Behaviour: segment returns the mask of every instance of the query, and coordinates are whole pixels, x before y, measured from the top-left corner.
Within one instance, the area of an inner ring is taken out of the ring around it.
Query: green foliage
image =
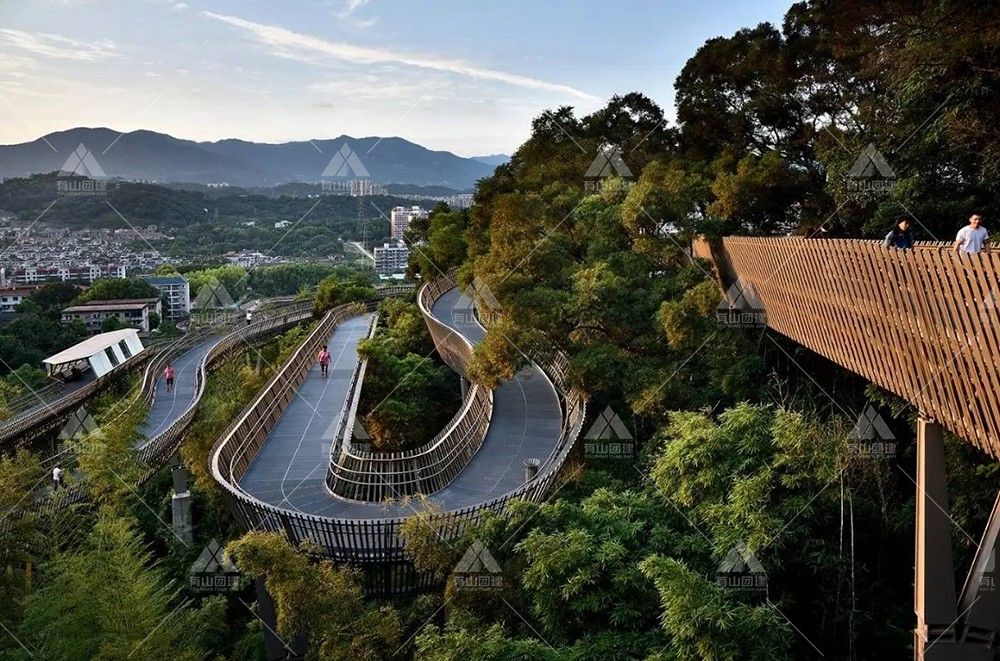
[[[132,654],[151,659],[202,659],[208,644],[207,631],[222,614],[208,602],[198,610],[177,604],[178,594],[162,577],[131,521],[104,511],[98,517],[82,548],[76,551],[60,553],[46,569],[46,577],[39,589],[26,599],[23,620],[19,634],[29,647],[45,658],[60,659],[122,658]]]
[[[138,299],[143,298],[160,298],[160,291],[140,278],[107,278],[96,280],[79,295],[78,302],[83,303],[94,300]]]
[[[315,561],[303,551],[294,548],[280,535],[252,532],[227,546],[227,551],[233,558],[241,572],[254,578],[262,578],[275,604],[278,634],[287,639],[297,635],[307,636],[311,658],[328,659],[382,659],[390,657],[404,642],[400,617],[394,607],[365,604],[357,573],[351,570],[339,568],[328,560]]]
[[[37,299],[30,296],[17,307],[21,315],[8,323],[0,325],[0,376],[24,365],[38,367],[44,358],[70,346],[86,338],[90,334],[80,321],[62,325],[60,313],[65,296],[70,292],[62,286],[49,289],[47,285]]]
[[[399,451],[419,446],[431,440],[453,415],[460,404],[457,380],[453,372],[432,357],[433,344],[416,304],[396,299],[388,299],[379,304],[380,329],[375,337],[358,343],[359,354],[368,361],[359,405],[364,425],[376,448],[383,451]]]
[[[362,273],[337,271],[319,282],[315,299],[314,310],[316,314],[321,314],[336,306],[352,302],[362,302],[374,298],[377,293],[371,283],[370,277]]]
[[[719,586],[690,570],[681,561],[660,556],[651,556],[640,564],[641,573],[654,583],[660,599],[663,628],[670,633],[669,649],[672,654],[670,658],[693,660],[707,659],[718,660],[775,660],[796,658],[791,654],[791,640],[788,628],[780,614],[768,606],[753,606],[737,603]]]
[[[312,263],[290,263],[262,266],[254,269],[250,272],[249,285],[255,295],[260,296],[279,296],[295,294],[304,289],[312,289],[323,279],[334,273],[345,271],[345,267],[334,266],[330,264]]]
[[[109,316],[102,320],[101,327],[101,332],[103,333],[118,330],[126,327],[124,323],[116,316]]]
[[[451,210],[444,204],[439,204],[431,212],[426,220],[422,219],[411,224],[407,238],[408,244],[415,247],[410,251],[410,263],[408,267],[408,276],[413,277],[417,275],[422,278],[428,280],[459,266],[465,260],[467,248],[464,232],[469,223],[467,210]]]
[[[213,291],[220,285],[232,300],[234,302],[244,296],[247,292],[247,287],[249,278],[246,270],[238,265],[231,264],[217,267],[188,272],[184,275],[188,279],[192,300],[198,297],[199,293],[208,285]]]

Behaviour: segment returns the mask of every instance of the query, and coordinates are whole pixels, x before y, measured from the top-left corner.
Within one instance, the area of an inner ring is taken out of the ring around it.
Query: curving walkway
[[[330,493],[325,482],[329,462],[330,428],[335,428],[346,397],[351,374],[358,359],[354,346],[366,334],[369,321],[367,316],[349,319],[336,328],[329,342],[334,361],[329,382],[323,383],[317,366],[310,371],[309,376],[241,480],[239,489],[266,503],[310,515],[342,519],[383,519],[411,515],[412,505],[400,503],[366,503],[343,500]],[[523,461],[529,458],[548,459],[559,443],[564,413],[555,387],[539,368],[530,365],[495,390],[493,415],[483,444],[470,462],[448,486],[428,496],[430,501],[447,511],[465,508],[505,495],[525,483]],[[438,298],[431,311],[434,317],[474,343],[481,341],[486,332],[472,316],[473,302],[455,287]]]
[[[198,371],[203,359],[211,349],[221,342],[224,336],[220,334],[194,346],[176,358],[172,363],[175,371],[175,388],[168,393],[162,370],[157,378],[154,397],[146,419],[138,430],[140,436],[136,443],[137,448],[145,447],[150,441],[170,427],[196,400],[198,393]]]

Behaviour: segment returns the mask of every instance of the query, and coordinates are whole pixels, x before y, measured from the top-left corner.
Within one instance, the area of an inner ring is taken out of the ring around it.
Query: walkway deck
[[[375,519],[405,516],[412,513],[412,506],[398,503],[361,503],[343,500],[330,493],[325,482],[329,462],[330,428],[335,425],[346,396],[351,373],[358,359],[354,347],[368,329],[368,318],[358,317],[341,324],[330,339],[330,351],[334,358],[329,381],[324,383],[315,367],[241,481],[240,487],[261,501],[307,514],[348,519]],[[555,388],[541,370],[530,365],[495,390],[493,416],[485,439],[478,453],[451,484],[430,496],[429,500],[448,511],[474,505],[510,492],[524,483],[523,461],[527,458],[547,459],[558,443],[562,424],[562,410]],[[471,300],[455,288],[439,298],[432,311],[435,317],[476,344],[486,333],[471,316]]]
[[[164,431],[179,418],[194,401],[197,390],[197,377],[199,366],[205,355],[222,340],[222,336],[216,336],[196,345],[176,358],[173,363],[175,374],[175,388],[167,393],[165,379],[161,373],[158,377],[154,398],[146,420],[138,429],[140,437],[136,445],[141,449],[150,440]]]

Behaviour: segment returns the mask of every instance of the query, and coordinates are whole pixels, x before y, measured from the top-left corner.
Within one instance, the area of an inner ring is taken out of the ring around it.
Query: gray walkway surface
[[[60,400],[68,397],[77,391],[96,380],[92,371],[88,370],[79,380],[66,382],[55,392],[47,396],[43,396],[40,400],[36,398],[34,404],[27,408],[19,412],[13,417],[3,422],[9,424],[34,414],[39,411],[49,408],[57,408]]]
[[[367,329],[368,319],[355,318],[338,326],[331,339],[330,352],[334,358],[329,383],[323,384],[315,367],[276,427],[239,485],[252,496],[276,506],[314,515],[350,519],[399,517],[413,513],[412,505],[396,503],[358,503],[341,499],[331,494],[325,484],[329,460],[330,435],[327,431],[336,421],[346,396],[347,385],[357,357],[354,348]],[[494,391],[494,412],[486,437],[479,451],[462,472],[445,488],[429,496],[429,500],[447,510],[459,509],[508,493],[524,483],[523,461],[527,458],[547,459],[559,440],[562,421],[561,405],[554,387],[538,368],[530,365]],[[454,288],[438,299],[432,311],[434,316],[476,343],[484,337],[485,332],[471,316],[471,300]]]
[[[164,431],[181,416],[194,400],[197,383],[197,370],[203,358],[223,337],[211,338],[194,346],[176,358],[173,363],[175,374],[175,387],[168,393],[162,371],[158,376],[154,399],[146,419],[138,430],[140,436],[136,446],[142,448],[148,441]]]

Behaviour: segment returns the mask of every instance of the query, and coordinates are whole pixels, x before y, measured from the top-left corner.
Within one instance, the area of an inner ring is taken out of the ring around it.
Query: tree
[[[390,606],[380,606],[365,603],[357,574],[352,570],[338,568],[329,560],[316,561],[304,552],[291,547],[283,537],[275,534],[251,532],[227,546],[227,550],[242,572],[254,578],[261,578],[274,601],[279,635],[288,638],[297,635],[306,636],[312,654],[321,659],[384,659],[392,655],[404,642],[399,614]]]
[[[134,653],[150,659],[202,659],[208,646],[204,631],[214,623],[205,620],[210,611],[208,605],[198,610],[178,604],[178,593],[164,579],[130,519],[117,516],[105,510],[100,513],[82,548],[59,554],[45,570],[45,578],[40,588],[26,599],[20,634],[27,645],[46,658],[73,659],[118,658]]]
[[[90,286],[79,295],[77,302],[84,303],[94,300],[105,300],[155,298],[160,298],[160,291],[140,278],[108,278],[95,280]]]
[[[101,325],[101,332],[104,333],[121,329],[126,327],[117,315],[109,315],[102,320]]]
[[[316,314],[321,314],[332,308],[346,303],[367,301],[375,297],[377,293],[371,285],[369,278],[361,273],[345,274],[337,272],[328,276],[321,281],[318,286],[314,304],[314,310]]]

